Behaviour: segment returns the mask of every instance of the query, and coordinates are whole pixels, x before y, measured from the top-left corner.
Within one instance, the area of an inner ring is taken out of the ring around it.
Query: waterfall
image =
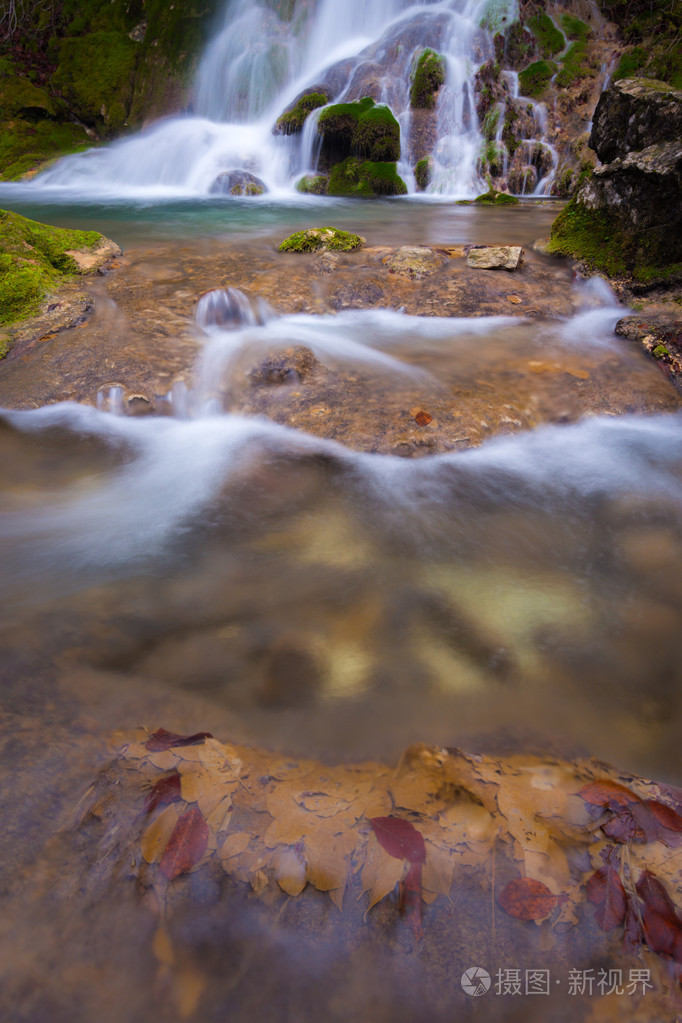
[[[428,46],[444,55],[447,71],[435,114],[437,122],[431,192],[472,197],[484,184],[476,169],[482,144],[475,109],[473,78],[478,67],[492,52],[492,34],[502,17],[512,20],[516,13],[515,0],[343,0],[260,0],[233,0],[226,5],[223,25],[207,48],[197,73],[192,114],[163,119],[137,134],[84,154],[65,158],[36,178],[35,187],[61,188],[115,196],[207,195],[214,191],[217,177],[237,171],[257,177],[267,192],[280,195],[292,192],[297,176],[316,165],[314,120],[303,138],[272,134],[276,119],[304,88],[333,80],[333,101],[355,100],[367,95],[389,105],[401,124],[403,152],[399,168],[413,185],[409,135],[412,113],[409,100],[410,78],[419,54]]]

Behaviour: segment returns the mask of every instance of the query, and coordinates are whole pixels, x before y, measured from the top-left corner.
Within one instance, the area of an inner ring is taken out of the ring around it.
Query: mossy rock
[[[324,195],[328,195],[328,179],[326,175],[305,175],[297,181],[295,187],[298,192],[303,194]]]
[[[321,92],[313,92],[305,93],[298,99],[294,105],[280,115],[273,129],[273,134],[282,134],[288,136],[300,132],[308,115],[314,110],[327,105],[330,97]]]
[[[376,105],[369,96],[357,102],[332,105],[323,110],[319,118],[317,127],[322,139],[322,147],[320,155],[320,166],[327,167],[353,156],[374,162],[396,162],[400,157],[400,125],[386,105]]]
[[[419,57],[412,75],[412,81],[410,95],[410,104],[413,109],[434,109],[436,102],[437,92],[445,82],[446,68],[445,58],[430,49],[425,49]]]
[[[556,26],[552,19],[543,11],[526,21],[527,26],[535,38],[540,53],[545,57],[551,57],[563,50],[565,45],[565,39],[563,34]]]
[[[603,211],[589,209],[576,199],[571,199],[553,223],[547,252],[569,256],[580,260],[591,269],[598,270],[613,278],[628,277],[640,284],[649,285],[675,280],[682,276],[682,263],[662,262],[660,258],[651,258],[648,253],[646,240],[640,234],[628,232],[615,218]]]
[[[74,231],[42,224],[7,211],[0,211],[0,324],[10,324],[35,313],[46,295],[63,281],[82,271],[69,251],[93,250],[106,240],[95,231]]]
[[[328,194],[335,196],[361,197],[407,195],[407,186],[397,173],[396,162],[383,162],[361,161],[354,157],[350,157],[333,167],[329,179]]]
[[[418,190],[425,191],[429,184],[431,179],[433,164],[432,158],[425,157],[418,161],[414,168],[415,181]]]
[[[489,174],[495,177],[501,176],[503,172],[506,152],[505,147],[501,144],[493,141],[485,143],[482,150],[480,161],[480,168],[479,172],[484,176]]]
[[[561,28],[567,38],[571,40],[585,41],[592,35],[592,31],[589,25],[575,16],[565,13],[559,17]]]
[[[558,66],[553,61],[541,60],[530,65],[519,73],[519,90],[521,95],[533,98],[538,98],[543,95],[551,79],[558,72]]]
[[[49,163],[62,156],[83,151],[92,146],[92,141],[80,125],[47,120],[32,123],[17,118],[9,122],[0,123],[0,180],[9,181],[17,180],[45,167]]]
[[[80,37],[62,39],[59,46],[59,65],[53,77],[54,86],[61,90],[74,110],[86,123],[97,126],[108,132],[120,130],[126,122],[133,95],[134,74],[137,56],[136,43],[123,33],[103,30]]]
[[[495,58],[497,63],[507,68],[517,71],[528,64],[535,52],[536,47],[533,35],[522,26],[519,21],[515,21],[502,32],[498,32],[494,37]]]
[[[364,238],[349,232],[332,227],[322,227],[303,230],[295,233],[283,240],[279,246],[279,251],[286,252],[308,253],[324,250],[353,251],[361,247],[366,242]]]
[[[488,205],[519,205],[519,199],[507,193],[497,191],[489,188],[488,192],[481,194],[474,199],[474,203]]]
[[[46,118],[52,119],[64,112],[57,100],[45,90],[38,87],[27,78],[20,75],[4,74],[0,79],[0,109],[3,117],[8,119],[16,117],[31,122]]]
[[[572,44],[562,60],[562,67],[556,76],[555,83],[558,88],[566,88],[581,79],[588,77],[594,77],[598,70],[598,65],[591,63],[587,53],[587,44],[583,41],[579,41]]]

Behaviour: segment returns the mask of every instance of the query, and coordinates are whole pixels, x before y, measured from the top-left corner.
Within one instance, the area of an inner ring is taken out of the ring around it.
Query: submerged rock
[[[501,269],[509,271],[516,270],[521,264],[523,260],[523,249],[519,246],[478,246],[470,248],[467,258],[467,266],[477,269]]]
[[[241,170],[232,170],[221,173],[209,188],[209,194],[216,195],[253,196],[265,194],[268,190],[263,181],[249,172]]]
[[[388,267],[389,272],[417,280],[429,275],[441,268],[446,258],[429,247],[411,246],[404,246],[383,258],[383,263]]]

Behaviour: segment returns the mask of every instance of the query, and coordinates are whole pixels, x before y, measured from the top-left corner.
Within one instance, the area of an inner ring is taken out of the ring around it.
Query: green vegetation
[[[658,344],[653,350],[652,354],[657,358],[669,358],[670,354],[669,350],[662,344]]]
[[[482,151],[480,165],[481,163],[480,172],[484,175],[500,176],[503,172],[505,151],[503,146],[495,142],[489,142],[484,144]]]
[[[326,195],[328,190],[328,180],[326,175],[305,175],[297,181],[295,186],[297,191],[303,194]]]
[[[553,61],[541,60],[530,65],[519,73],[519,88],[521,95],[536,98],[542,97],[551,79],[559,71],[557,66]]]
[[[363,162],[354,157],[349,157],[332,168],[329,180],[328,195],[356,197],[407,195],[407,188],[403,180],[398,176],[396,162]]]
[[[517,137],[517,128],[519,117],[517,110],[512,103],[506,102],[505,113],[502,131],[501,135],[502,141],[506,148],[510,159],[513,157],[520,143]]]
[[[665,281],[682,275],[682,263],[667,264],[664,256],[654,250],[651,242],[642,234],[628,232],[620,223],[606,213],[593,211],[572,199],[552,224],[550,240],[547,251],[580,259],[590,268],[601,271],[612,277],[630,277],[640,284],[652,284]]]
[[[563,32],[569,40],[585,41],[593,33],[588,25],[576,17],[568,14],[562,14],[559,19]]]
[[[496,106],[488,111],[484,119],[482,127],[482,133],[485,139],[490,142],[494,140],[496,136],[500,113],[499,108]]]
[[[614,74],[614,80],[635,75],[660,80],[682,89],[682,47],[680,41],[682,30],[682,6],[675,0],[655,3],[650,0],[600,0],[600,5],[607,17],[619,26],[627,43],[632,47],[623,54]]]
[[[579,79],[594,76],[599,67],[593,65],[587,56],[587,44],[581,41],[572,43],[562,60],[562,67],[556,76],[555,83],[558,88],[564,88],[569,86]]]
[[[394,162],[400,158],[400,126],[388,107],[383,105],[376,105],[369,96],[357,102],[332,105],[323,110],[318,121],[318,131],[323,137],[322,162],[328,165],[342,160],[351,155],[375,162]]]
[[[478,204],[489,205],[515,205],[519,204],[518,198],[507,193],[497,191],[491,188],[487,192],[475,197],[474,202]]]
[[[430,157],[424,157],[415,164],[414,171],[415,179],[418,190],[425,191],[431,179],[432,161]]]
[[[94,248],[103,238],[95,231],[73,231],[41,224],[7,211],[0,211],[0,324],[12,323],[36,312],[43,298],[62,281],[80,272],[78,266],[67,251]]]
[[[361,247],[365,241],[363,237],[332,227],[322,227],[309,229],[296,232],[282,241],[278,251],[303,253],[323,250],[352,251]]]
[[[535,38],[539,50],[543,57],[551,57],[563,50],[565,43],[564,35],[559,30],[551,18],[546,13],[542,12],[529,19],[526,24]]]
[[[499,33],[494,36],[495,57],[498,63],[504,62],[504,66],[518,71],[529,62],[535,51],[535,44],[533,36],[523,27],[519,21],[515,21],[506,28],[503,33]]]
[[[95,116],[95,120],[101,120],[107,131],[118,131],[124,126],[132,99],[136,55],[135,50],[136,44],[126,36],[115,32],[98,32],[86,35],[81,38],[69,38],[62,41],[59,52],[59,66],[53,77],[55,87],[69,96],[74,113],[85,120],[93,120],[93,112],[99,111],[99,117]]]
[[[278,119],[275,126],[275,132],[279,134],[290,135],[297,133],[302,130],[305,120],[314,109],[327,105],[329,98],[326,94],[319,92],[310,92],[300,97],[293,107],[283,113]]]
[[[419,57],[412,75],[412,82],[410,94],[410,104],[413,109],[431,109],[435,107],[437,90],[444,84],[446,67],[444,58],[431,49],[425,49]]]

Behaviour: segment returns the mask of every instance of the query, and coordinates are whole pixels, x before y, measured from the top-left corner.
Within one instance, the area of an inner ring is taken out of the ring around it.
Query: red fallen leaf
[[[613,810],[619,807],[625,807],[632,803],[641,802],[640,798],[630,790],[620,784],[607,779],[589,783],[579,790],[579,795],[589,804],[604,808]]]
[[[160,869],[169,881],[192,868],[203,856],[208,842],[208,826],[198,807],[193,807],[185,812],[178,820],[173,830],[160,862]]]
[[[642,918],[644,937],[650,948],[657,953],[668,955],[682,964],[682,921],[678,916],[674,905],[663,884],[650,872],[646,870],[641,874],[636,886],[637,893],[643,901]]]
[[[423,410],[419,410],[414,417],[415,422],[420,426],[425,426],[432,422],[433,417],[427,412]]]
[[[600,929],[607,931],[623,923],[627,906],[627,896],[619,876],[612,866],[606,865],[595,872],[588,880],[586,886],[586,892],[588,900],[596,905],[595,918]]]
[[[660,793],[667,798],[668,802],[673,804],[678,813],[682,813],[682,790],[674,786],[663,783],[658,783],[657,787]]]
[[[185,736],[170,732],[160,727],[153,733],[149,737],[145,744],[145,748],[150,751],[155,752],[164,751],[174,747],[197,745],[207,738],[212,738],[211,733],[205,732],[196,733],[189,736]]]
[[[412,863],[400,887],[400,907],[405,917],[407,923],[414,935],[416,940],[420,940],[423,936],[422,923],[422,863],[418,861]]]
[[[390,856],[400,859],[406,859],[412,863],[423,863],[426,858],[426,851],[423,836],[409,821],[390,816],[371,818],[370,824],[380,844]]]
[[[631,899],[628,898],[624,920],[624,928],[623,943],[626,951],[633,952],[640,946],[644,939],[641,920],[638,912]]]
[[[143,807],[142,812],[150,813],[161,805],[168,805],[181,800],[181,780],[180,776],[177,772],[161,778],[160,778],[148,793]]]
[[[645,804],[655,818],[659,826],[659,837],[668,845],[678,844],[682,839],[677,837],[678,834],[682,835],[682,816],[671,807],[655,800],[650,800]],[[677,833],[670,835],[665,832]]]
[[[567,896],[554,894],[540,881],[526,877],[511,880],[499,895],[498,902],[502,909],[510,915],[519,919],[529,921],[542,919],[550,914],[556,906],[565,901]]]

